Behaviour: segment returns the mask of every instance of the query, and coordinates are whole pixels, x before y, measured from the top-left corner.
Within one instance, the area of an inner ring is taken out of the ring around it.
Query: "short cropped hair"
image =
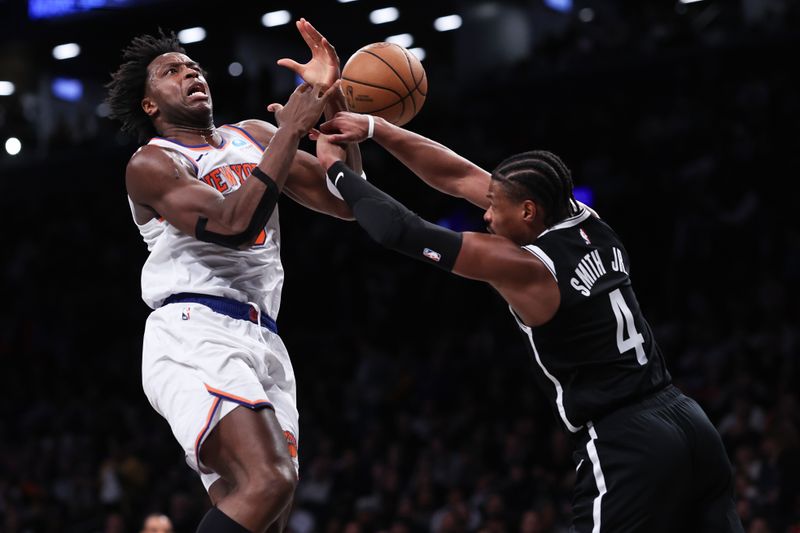
[[[504,184],[509,195],[516,200],[532,199],[544,209],[544,224],[549,227],[574,214],[577,208],[573,193],[573,183],[570,171],[559,157],[549,151],[537,150],[514,155],[501,162],[491,174],[492,179]]]

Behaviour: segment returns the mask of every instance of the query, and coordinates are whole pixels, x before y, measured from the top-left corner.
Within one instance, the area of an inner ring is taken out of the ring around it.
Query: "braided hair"
[[[160,28],[158,36],[144,35],[134,38],[123,51],[123,62],[115,73],[111,74],[112,79],[106,86],[108,93],[106,101],[110,108],[110,118],[118,120],[122,123],[121,130],[126,133],[138,134],[140,143],[158,134],[149,117],[140,106],[144,95],[148,75],[147,68],[154,59],[163,54],[172,52],[186,53],[174,32],[164,33]]]
[[[491,174],[491,178],[504,184],[506,190],[510,197],[517,201],[532,199],[544,210],[544,224],[549,227],[576,213],[577,207],[573,194],[573,183],[570,171],[559,157],[548,151],[535,150],[513,155],[502,161]]]

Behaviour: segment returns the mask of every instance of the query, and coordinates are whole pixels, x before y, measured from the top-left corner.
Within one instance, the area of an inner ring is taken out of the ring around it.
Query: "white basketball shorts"
[[[197,303],[172,303],[153,311],[147,319],[143,345],[142,376],[143,389],[153,408],[168,421],[173,433],[184,450],[187,463],[199,473],[206,490],[220,477],[200,461],[199,452],[204,441],[219,421],[236,407],[243,406],[251,409],[272,408],[287,438],[287,444],[296,469],[300,466],[297,459],[298,419],[294,373],[288,353],[280,337],[268,329],[251,322],[232,318]]]

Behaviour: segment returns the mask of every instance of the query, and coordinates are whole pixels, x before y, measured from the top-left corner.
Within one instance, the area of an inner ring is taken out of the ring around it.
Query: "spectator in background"
[[[171,520],[165,514],[157,513],[152,513],[145,518],[141,532],[142,533],[173,533],[173,526]]]

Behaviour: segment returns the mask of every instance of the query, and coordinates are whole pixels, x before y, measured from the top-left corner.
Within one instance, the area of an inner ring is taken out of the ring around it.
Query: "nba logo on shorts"
[[[188,307],[184,310],[183,309],[182,314],[181,318],[185,321],[190,319],[190,307]]]
[[[435,251],[428,248],[423,249],[423,255],[429,259],[433,260],[431,261],[439,262],[441,258],[441,255]]]

